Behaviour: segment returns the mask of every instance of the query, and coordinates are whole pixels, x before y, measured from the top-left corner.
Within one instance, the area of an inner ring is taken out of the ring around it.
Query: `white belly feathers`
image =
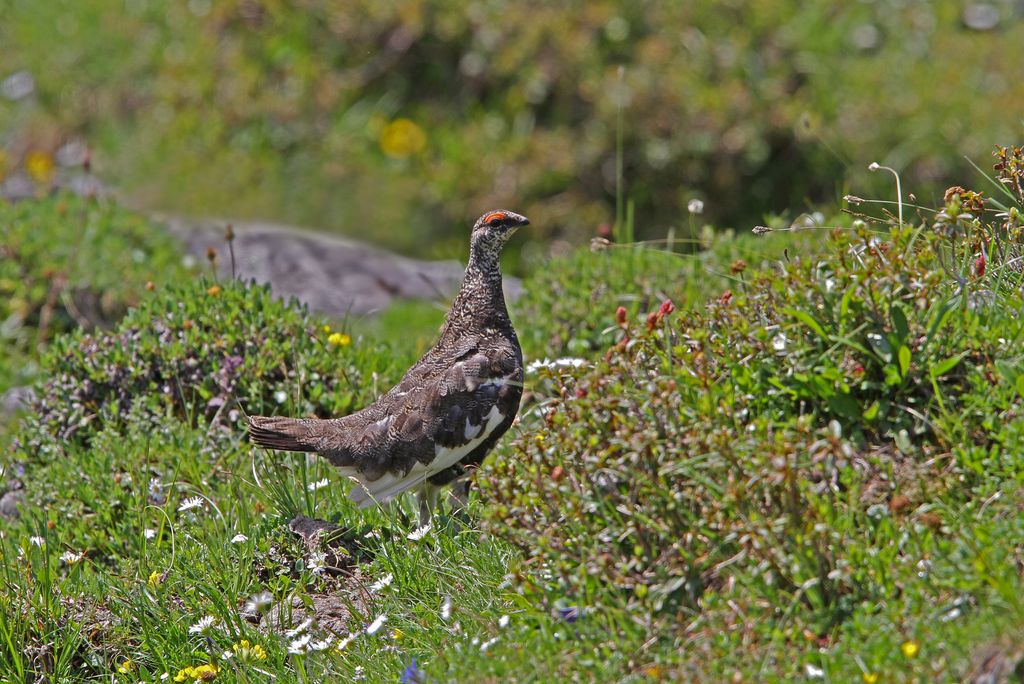
[[[404,475],[389,473],[372,482],[357,482],[350,491],[349,498],[360,508],[370,507],[374,502],[383,504],[404,491],[418,486],[432,476],[460,462],[482,444],[506,418],[494,405],[482,425],[472,426],[467,420],[464,434],[469,441],[461,445],[450,447],[435,446],[435,458],[428,464],[417,463]]]

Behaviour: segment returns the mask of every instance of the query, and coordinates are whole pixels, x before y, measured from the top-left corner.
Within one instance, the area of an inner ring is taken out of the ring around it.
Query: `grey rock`
[[[301,537],[311,549],[318,548],[321,542],[329,543],[344,534],[344,528],[334,523],[299,515],[289,522],[289,528],[292,532]]]
[[[188,253],[204,264],[208,248],[215,247],[220,277],[231,277],[231,258],[224,236],[225,227],[230,223],[234,229],[235,276],[270,284],[275,294],[282,297],[295,297],[315,311],[335,316],[360,315],[379,312],[398,300],[409,299],[448,301],[461,283],[464,267],[456,261],[426,261],[400,256],[355,240],[284,225],[262,222],[204,220],[164,217],[163,221],[172,235],[182,241]],[[508,298],[514,299],[521,289],[518,280],[506,278]]]
[[[4,493],[0,499],[0,518],[7,519],[17,519],[20,515],[19,508],[25,504],[25,494],[23,489],[15,489]]]
[[[349,596],[330,594],[311,594],[308,598],[310,605],[298,597],[293,597],[286,602],[275,604],[259,623],[259,628],[266,632],[283,633],[296,628],[307,620],[311,620],[312,624],[307,631],[318,640],[329,634],[336,636],[344,635],[351,630],[352,617],[349,606],[355,605],[357,610],[363,608],[361,598],[355,595]]]

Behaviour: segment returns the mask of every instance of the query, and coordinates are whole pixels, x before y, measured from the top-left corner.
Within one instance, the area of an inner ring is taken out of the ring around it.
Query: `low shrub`
[[[383,347],[352,340],[346,333],[331,331],[325,320],[311,315],[302,307],[273,298],[269,286],[232,282],[218,284],[199,280],[170,286],[144,299],[110,332],[80,331],[58,338],[41,361],[46,374],[32,412],[21,432],[20,443],[31,452],[62,449],[70,442],[85,444],[102,429],[132,421],[159,420],[167,415],[194,425],[208,423],[239,430],[246,412],[284,411],[292,415],[339,415],[365,405],[404,369],[407,360],[381,351]]]
[[[740,601],[724,611],[749,610],[790,634],[828,635],[859,609],[866,616],[914,579],[916,564],[946,544],[969,548],[972,523],[946,528],[947,511],[983,499],[1020,478],[1021,431],[992,417],[1021,415],[1022,403],[1014,342],[1022,337],[1020,273],[1006,257],[978,268],[979,243],[990,261],[998,239],[1006,254],[1020,237],[1019,213],[964,215],[968,193],[954,192],[927,223],[877,232],[862,224],[850,231],[833,230],[827,255],[793,255],[776,268],[747,274],[746,287],[725,291],[701,310],[675,315],[669,302],[641,317],[604,305],[600,314],[617,339],[604,356],[584,365],[549,363],[534,376],[539,430],[519,435],[504,456],[485,465],[481,479],[491,530],[522,548],[525,558],[522,591],[553,603],[576,603],[580,612],[610,613],[658,638],[682,638],[708,606]],[[915,589],[933,597],[947,591],[932,583]]]
[[[782,258],[790,250],[809,250],[814,248],[807,233],[793,232],[770,243],[748,236],[738,237],[731,231],[716,232],[706,225],[697,244],[684,243],[687,252],[668,251],[650,244],[611,244],[595,241],[592,250],[577,250],[566,256],[553,259],[533,272],[524,282],[524,293],[512,306],[525,356],[531,359],[555,358],[563,356],[591,356],[604,350],[614,338],[615,324],[607,313],[622,305],[631,317],[658,306],[664,299],[670,299],[680,308],[698,307],[709,298],[730,287],[745,288],[744,270]]]

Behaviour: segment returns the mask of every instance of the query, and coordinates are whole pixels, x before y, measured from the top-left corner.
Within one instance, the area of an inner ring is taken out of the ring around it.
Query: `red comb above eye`
[[[503,220],[507,218],[506,214],[502,212],[494,212],[484,217],[483,222],[488,223],[493,220]]]

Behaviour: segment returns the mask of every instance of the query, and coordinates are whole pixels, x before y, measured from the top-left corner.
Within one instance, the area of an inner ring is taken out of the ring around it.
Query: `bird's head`
[[[491,244],[500,247],[518,228],[529,224],[529,220],[523,216],[506,210],[495,210],[486,213],[477,220],[473,228],[472,241]]]

